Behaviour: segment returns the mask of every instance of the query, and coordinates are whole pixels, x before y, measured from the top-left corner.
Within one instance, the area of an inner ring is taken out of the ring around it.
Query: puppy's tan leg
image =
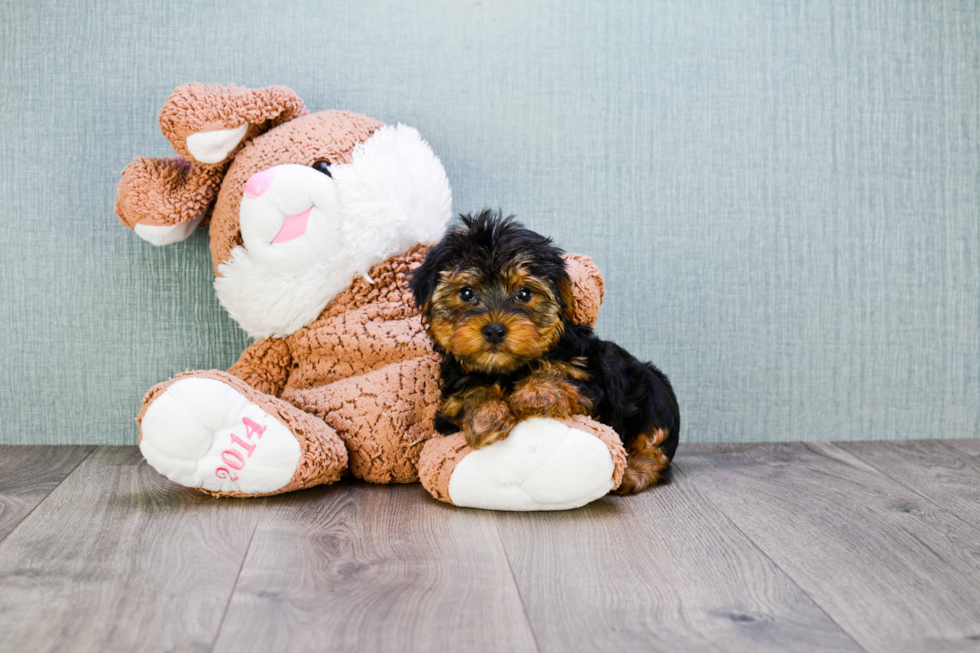
[[[440,407],[439,414],[453,421],[463,429],[468,444],[475,449],[485,446],[506,437],[517,421],[506,401],[501,386],[496,385],[477,387],[447,398]]]
[[[533,373],[518,382],[508,400],[511,409],[517,419],[521,421],[533,417],[552,417],[558,419],[564,419],[577,414],[588,415],[592,407],[591,401],[581,394],[565,373],[556,368],[548,368]]]
[[[627,462],[622,481],[620,485],[614,492],[621,495],[635,494],[656,483],[660,478],[664,470],[669,466],[670,460],[659,447],[668,438],[668,431],[664,429],[658,429],[649,434],[640,434],[626,447],[627,455]]]
[[[506,402],[499,400],[492,400],[478,405],[467,410],[465,420],[466,424],[465,433],[467,442],[472,448],[477,449],[507,437],[517,422]]]

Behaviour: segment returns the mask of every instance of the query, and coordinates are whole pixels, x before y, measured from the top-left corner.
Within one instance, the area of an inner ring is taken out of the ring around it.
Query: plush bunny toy
[[[586,504],[619,486],[626,455],[615,432],[583,416],[563,422],[540,418],[518,424],[508,438],[474,452],[461,434],[440,438],[432,428],[438,397],[438,361],[408,288],[409,275],[451,220],[451,192],[443,166],[416,130],[337,110],[310,114],[290,89],[189,84],[175,90],[160,113],[160,127],[180,156],[166,159],[136,158],[122,174],[116,208],[120,220],[142,238],[158,246],[182,241],[201,225],[208,227],[218,300],[254,341],[229,371],[189,371],[150,389],[139,414],[141,451],[151,466],[177,483],[219,496],[257,496],[280,493],[336,481],[346,472],[375,483],[421,482],[436,499],[461,506],[517,510],[564,509]],[[602,296],[602,276],[588,258],[571,255],[567,260],[574,285],[576,320],[594,322]]]

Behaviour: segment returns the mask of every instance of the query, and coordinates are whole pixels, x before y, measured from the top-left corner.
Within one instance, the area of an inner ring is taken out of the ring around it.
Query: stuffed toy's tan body
[[[345,112],[307,113],[300,99],[283,87],[256,90],[192,84],[177,89],[161,113],[161,127],[182,157],[170,159],[137,159],[124,173],[117,202],[119,218],[144,239],[160,245],[180,241],[204,223],[210,230],[216,292],[224,307],[256,340],[229,371],[186,372],[149,390],[140,413],[141,449],[150,464],[176,482],[216,495],[255,496],[280,493],[335,481],[346,473],[376,483],[420,481],[436,499],[462,506],[518,510],[561,509],[582,505],[619,486],[626,457],[617,434],[585,416],[563,421],[538,418],[519,424],[506,439],[474,452],[461,434],[441,438],[432,427],[439,396],[439,362],[408,289],[409,276],[451,219],[451,195],[442,165],[416,131]],[[576,321],[594,323],[602,296],[602,277],[588,258],[572,255],[566,258],[574,286]]]

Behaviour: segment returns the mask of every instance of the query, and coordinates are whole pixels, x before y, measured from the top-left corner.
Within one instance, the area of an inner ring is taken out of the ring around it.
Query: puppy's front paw
[[[561,419],[576,414],[590,414],[591,402],[579,392],[575,385],[566,378],[553,372],[532,374],[518,384],[509,398],[510,409],[519,421],[537,417],[551,417]]]
[[[497,441],[506,438],[517,422],[509,406],[504,401],[492,401],[473,406],[468,406],[465,415],[465,435],[467,443],[475,450]]]

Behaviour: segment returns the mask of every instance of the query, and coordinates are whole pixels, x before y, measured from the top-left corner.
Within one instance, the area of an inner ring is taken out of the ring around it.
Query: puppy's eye
[[[332,178],[332,175],[329,170],[329,164],[326,160],[321,160],[314,163],[311,167],[315,170],[324,174]]]
[[[459,290],[459,298],[464,302],[469,302],[473,300],[476,296],[474,291],[469,287],[464,287]]]
[[[523,303],[529,302],[532,297],[532,291],[528,287],[524,286],[519,288],[516,294],[517,300]]]

